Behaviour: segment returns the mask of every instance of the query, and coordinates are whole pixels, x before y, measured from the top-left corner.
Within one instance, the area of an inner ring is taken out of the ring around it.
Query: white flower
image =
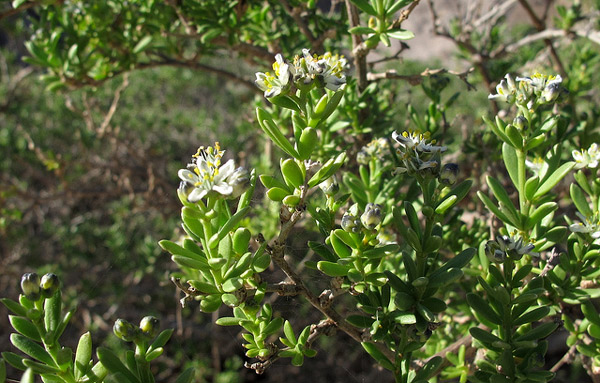
[[[555,101],[559,96],[561,89],[562,77],[559,75],[549,75],[541,74],[537,72],[530,77],[517,77],[517,81],[521,81],[520,86],[525,92],[530,94],[533,93],[538,96],[538,100],[544,103],[549,103]]]
[[[600,214],[597,212],[590,217],[584,217],[581,213],[577,212],[577,216],[581,219],[582,222],[576,222],[568,227],[573,232],[584,233],[591,234],[592,238],[596,239],[600,238]]]
[[[496,87],[497,94],[492,94],[488,95],[488,99],[499,99],[503,101],[511,103],[515,101],[517,91],[518,89],[516,84],[510,75],[511,74],[506,74],[505,77]]]
[[[347,64],[346,59],[342,56],[338,55],[334,55],[327,51],[323,56],[311,55],[309,49],[302,49],[303,57],[296,56],[294,60],[295,81],[299,80],[306,84],[311,82],[316,79],[322,81],[324,87],[333,91],[337,91],[342,85],[346,83],[346,77],[343,71]]]
[[[196,162],[189,164],[187,169],[179,169],[178,176],[182,180],[180,188],[187,196],[188,201],[194,203],[210,195],[219,195],[228,198],[235,198],[242,194],[247,186],[249,179],[248,172],[242,168],[235,168],[234,161],[230,160],[221,166],[221,159],[224,153],[217,142],[214,147],[200,147],[194,157]]]
[[[256,78],[255,83],[264,92],[264,96],[268,98],[280,95],[290,84],[290,78],[295,73],[294,68],[284,61],[281,54],[277,54],[275,57],[276,61],[272,64],[274,75],[269,72],[264,73],[260,72],[256,72]]]
[[[439,146],[433,145],[437,142],[434,140],[430,140],[430,133],[428,132],[423,133],[423,134],[418,131],[405,131],[401,134],[397,134],[395,130],[392,134],[392,138],[406,149],[413,149],[419,152],[428,153],[444,152],[448,149],[444,146]]]
[[[576,163],[575,169],[580,169],[585,167],[592,168],[597,168],[600,160],[600,152],[597,144],[593,143],[588,149],[581,149],[580,151],[574,150],[572,152],[572,156]]]
[[[526,160],[525,163],[527,167],[528,168],[533,172],[534,176],[534,177],[538,177],[540,179],[544,178],[545,175],[548,169],[548,165],[544,159],[540,157],[536,157],[533,161]]]
[[[410,174],[418,173],[423,176],[436,176],[440,169],[440,154],[448,149],[444,146],[435,145],[436,141],[430,139],[430,133],[428,132],[422,134],[418,131],[406,131],[401,134],[397,134],[394,130],[391,137],[401,145],[397,150],[399,158],[402,162],[401,166],[396,169],[395,174],[407,172]]]
[[[495,238],[497,239],[488,241],[485,246],[485,253],[491,261],[503,263],[507,256],[509,256],[514,260],[520,260],[526,253],[535,256],[540,255],[531,251],[536,247],[531,243],[525,244],[522,237],[502,235]]]

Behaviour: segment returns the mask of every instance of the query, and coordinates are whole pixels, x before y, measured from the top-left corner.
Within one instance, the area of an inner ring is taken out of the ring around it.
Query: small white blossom
[[[343,71],[347,65],[346,59],[342,56],[338,55],[334,55],[328,52],[321,56],[311,55],[309,49],[302,49],[303,56],[296,56],[294,60],[295,81],[301,80],[305,85],[316,79],[322,80],[324,87],[333,91],[337,91],[342,85],[346,83],[346,77]]]
[[[527,160],[525,161],[526,167],[530,169],[529,170],[533,172],[534,176],[534,177],[538,177],[540,179],[544,178],[545,175],[548,169],[548,165],[546,161],[542,158],[541,157],[537,157],[531,161]]]
[[[392,134],[392,138],[401,145],[396,149],[402,164],[394,170],[396,174],[408,172],[410,174],[418,173],[423,176],[437,176],[440,170],[440,154],[448,149],[444,146],[435,145],[436,141],[430,139],[430,132],[421,133],[418,131],[406,131],[399,135],[395,130]]]
[[[577,212],[577,216],[581,219],[581,222],[576,222],[568,227],[573,232],[584,233],[591,234],[592,238],[596,239],[600,238],[600,215],[598,212],[594,213],[591,217],[584,217],[581,213]]]
[[[490,94],[487,99],[499,99],[503,101],[511,103],[515,101],[517,91],[518,89],[516,84],[510,74],[506,74],[504,79],[496,86],[496,90],[497,94]]]
[[[559,96],[561,89],[562,77],[559,75],[549,75],[541,74],[536,72],[536,73],[529,77],[517,77],[517,79],[520,83],[520,88],[523,88],[524,92],[528,94],[535,94],[541,103],[549,103],[555,101]],[[530,100],[527,107],[531,107],[533,100]]]
[[[248,172],[242,168],[235,168],[234,161],[230,160],[221,166],[221,160],[225,150],[220,150],[219,143],[215,143],[215,146],[206,148],[200,147],[194,157],[195,162],[188,165],[187,169],[180,169],[178,173],[179,178],[182,180],[180,188],[187,196],[188,201],[193,203],[197,202],[210,195],[222,196],[226,198],[235,198],[241,195],[246,188],[249,180]]]
[[[495,238],[497,239],[488,241],[485,246],[485,252],[488,258],[492,261],[502,263],[508,255],[514,260],[520,260],[526,253],[535,256],[540,254],[532,252],[535,246],[531,243],[524,243],[523,238],[514,236],[502,235]]]
[[[572,156],[576,163],[575,169],[588,168],[597,168],[600,160],[600,152],[597,144],[593,143],[588,149],[581,149],[580,151],[574,150],[572,152]]]
[[[268,98],[280,95],[283,92],[290,86],[290,79],[295,73],[294,68],[284,61],[281,54],[277,54],[275,57],[276,61],[272,64],[274,75],[269,72],[264,73],[260,72],[256,73],[256,77],[255,84],[264,92],[264,96]]]

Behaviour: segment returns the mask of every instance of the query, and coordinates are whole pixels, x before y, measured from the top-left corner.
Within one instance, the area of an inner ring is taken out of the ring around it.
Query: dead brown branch
[[[456,76],[464,82],[467,86],[468,90],[474,90],[475,88],[467,79],[469,74],[471,74],[475,69],[472,67],[463,72],[458,72],[444,68],[434,69],[428,69],[418,74],[403,75],[399,74],[394,70],[390,70],[380,73],[368,73],[367,78],[370,81],[378,81],[384,79],[397,79],[406,81],[413,86],[421,84],[425,78],[441,74],[448,74]]]

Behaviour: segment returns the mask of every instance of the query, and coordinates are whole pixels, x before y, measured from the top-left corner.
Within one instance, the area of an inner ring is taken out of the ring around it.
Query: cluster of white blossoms
[[[394,131],[391,137],[400,145],[397,150],[397,153],[401,162],[401,166],[396,169],[396,173],[407,173],[413,175],[417,173],[421,174],[426,173],[436,176],[440,170],[440,154],[448,149],[444,146],[435,145],[436,141],[430,139],[430,132],[421,133],[418,131],[406,131],[400,134]]]
[[[357,154],[357,163],[364,165],[368,165],[372,159],[378,159],[383,162],[389,157],[390,151],[388,141],[384,138],[379,138],[373,140],[361,149]]]
[[[264,73],[260,72],[256,73],[256,85],[264,92],[264,96],[268,98],[284,94],[290,89],[292,84],[296,84],[297,87],[310,85],[314,83],[336,92],[346,81],[344,70],[347,65],[346,59],[342,56],[328,52],[320,56],[316,55],[311,55],[309,49],[302,49],[302,56],[296,56],[292,63],[285,61],[280,53],[275,56],[275,61],[272,66],[274,73],[268,72]]]
[[[186,195],[189,202],[194,203],[199,201],[206,197],[211,196],[229,198],[236,198],[240,196],[248,186],[249,180],[249,172],[242,167],[236,168],[233,160],[228,160],[225,164],[221,165],[221,160],[225,151],[220,149],[219,143],[217,141],[213,147],[200,147],[197,152],[193,157],[192,163],[188,164],[187,169],[180,169],[178,173],[179,178],[182,180],[179,189]]]
[[[516,80],[511,77],[510,74],[506,74],[504,79],[496,86],[496,94],[489,94],[488,99],[498,99],[510,103],[516,103],[531,108],[536,102],[542,104],[554,102],[558,97],[563,89],[561,88],[562,78],[560,75],[547,75],[536,73],[529,77],[516,77]]]
[[[492,262],[502,263],[509,257],[514,260],[519,260],[526,254],[537,256],[537,253],[532,252],[535,246],[533,244],[524,242],[523,238],[515,236],[501,235],[495,238],[497,239],[488,241],[485,246],[485,254]]]
[[[586,217],[577,211],[577,215],[581,220],[581,222],[576,222],[570,225],[569,229],[573,232],[583,233],[590,234],[592,238],[596,239],[600,238],[600,213],[596,212],[590,217]]]
[[[574,150],[572,152],[572,156],[576,163],[575,169],[587,168],[591,168],[593,169],[597,168],[600,160],[600,152],[597,144],[593,143],[588,149],[581,149],[580,151]]]

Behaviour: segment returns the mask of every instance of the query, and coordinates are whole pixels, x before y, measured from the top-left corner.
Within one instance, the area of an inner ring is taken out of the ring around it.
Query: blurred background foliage
[[[196,382],[282,381],[284,375],[297,381],[375,381],[388,375],[373,368],[371,359],[359,348],[341,346],[350,339],[323,340],[320,346],[328,351],[327,357],[306,360],[304,368],[276,364],[262,377],[242,368],[243,352],[236,330],[216,326],[208,315],[199,315],[197,305],[182,310],[169,276],[177,268],[155,243],[161,238],[177,238],[180,205],[176,196],[177,174],[197,147],[219,141],[229,157],[262,173],[270,168],[275,149],[266,145],[252,116],[258,91],[252,87],[252,73],[266,69],[277,51],[287,57],[303,48],[340,51],[347,28],[345,11],[340,2],[319,2],[319,7],[306,8],[306,2],[232,1],[211,0],[198,2],[184,1],[179,9],[168,2],[66,1],[61,14],[49,15],[56,8],[25,2],[23,12],[10,14],[10,2],[4,1],[0,30],[0,271],[1,295],[16,298],[19,278],[25,271],[54,272],[60,276],[65,287],[63,293],[78,309],[71,327],[73,343],[78,335],[91,328],[95,344],[119,345],[110,332],[116,316],[135,321],[148,313],[162,318],[163,326],[177,329],[166,354],[158,363],[157,381],[166,381],[185,366],[197,367]],[[483,126],[479,116],[491,113],[487,95],[505,73],[520,73],[550,66],[543,39],[494,56],[513,41],[538,31],[527,18],[516,22],[505,17],[483,31],[473,30],[467,18],[455,17],[444,21],[452,60],[432,57],[429,61],[401,60],[402,55],[371,65],[372,69],[396,71],[407,76],[432,68],[474,68],[467,83],[452,75],[427,76],[423,82],[392,81],[378,82],[378,92],[385,92],[388,103],[371,115],[371,130],[353,131],[349,126],[348,150],[355,153],[372,138],[387,135],[392,131],[414,128],[407,105],[412,105],[417,116],[427,115],[430,89],[443,83],[442,102],[450,101],[436,123],[445,130],[444,144],[451,146],[464,173],[475,180],[474,191],[483,188],[482,174],[498,163],[498,140]],[[584,100],[568,111],[574,121],[572,138],[576,147],[587,147],[598,139],[598,45],[584,39],[557,45],[572,96]],[[276,206],[263,201],[256,192],[254,226],[267,237],[276,231],[277,223],[266,218],[277,215]],[[6,308],[0,306],[0,350],[10,349]],[[311,35],[298,33],[298,15],[285,7],[311,12]],[[571,28],[570,2],[565,2],[565,11],[547,19],[558,28]],[[316,315],[284,297],[275,302],[277,310]],[[199,24],[210,25],[203,30],[181,36],[189,27],[177,8]],[[304,238],[290,244],[291,253],[303,257],[306,251]],[[487,227],[476,219],[468,238],[477,238]],[[584,14],[597,14],[598,2],[583,2]],[[465,204],[472,212],[481,208],[472,197]],[[52,51],[52,30],[63,29]],[[352,110],[339,118],[351,125]],[[382,50],[373,61],[391,54]],[[580,373],[575,366],[569,373],[573,377]],[[254,51],[244,44],[255,41]]]

